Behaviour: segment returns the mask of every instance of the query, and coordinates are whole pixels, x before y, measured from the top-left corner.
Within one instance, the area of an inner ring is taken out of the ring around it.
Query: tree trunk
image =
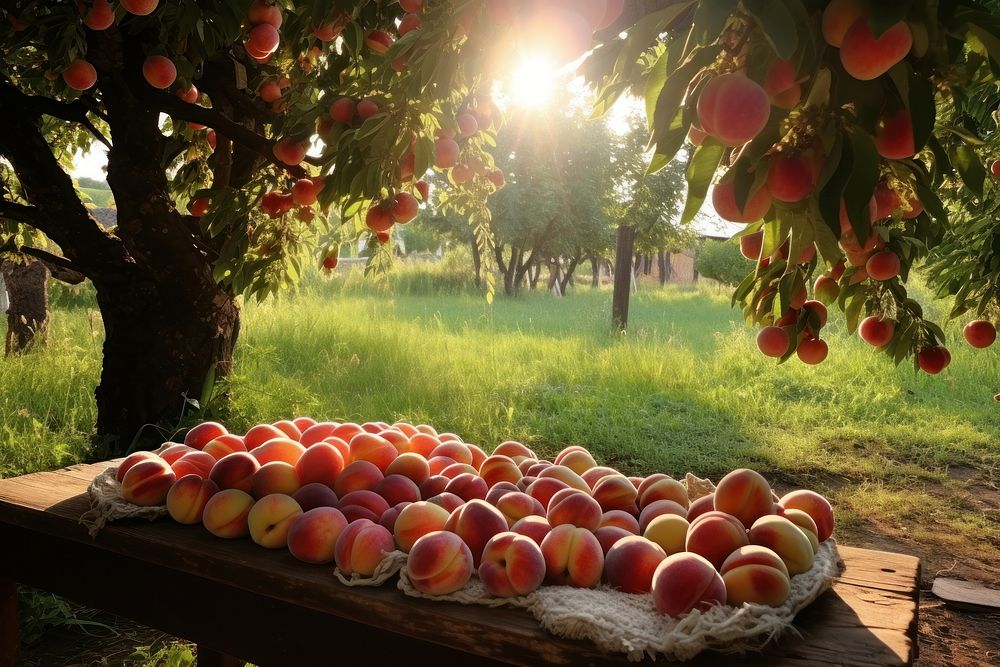
[[[471,242],[472,261],[473,265],[475,286],[479,289],[481,286],[482,278],[481,274],[482,266],[480,252],[475,238],[473,238]]]
[[[5,355],[9,356],[26,350],[33,341],[42,344],[46,342],[48,318],[48,270],[42,262],[30,260],[25,263],[6,260],[0,263],[0,267],[8,295],[9,305],[7,312],[7,332],[5,340]]]
[[[591,278],[591,287],[595,288],[599,287],[600,281],[601,264],[599,259],[595,256],[590,257],[592,275]]]
[[[667,260],[667,255],[666,251],[660,250],[657,256],[659,280],[661,287],[665,285],[669,276],[669,266]]]
[[[581,258],[579,254],[571,258],[561,278],[560,285],[560,291],[562,295],[565,295],[567,287],[572,283],[575,270]]]
[[[635,237],[635,227],[622,225],[618,228],[616,247],[616,261],[614,275],[613,306],[612,310],[613,324],[617,330],[623,332],[627,329],[629,301],[632,278],[632,255]]]

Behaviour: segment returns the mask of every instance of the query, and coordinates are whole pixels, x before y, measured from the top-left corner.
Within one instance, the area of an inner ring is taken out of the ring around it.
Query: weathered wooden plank
[[[854,548],[846,546],[837,546],[842,558],[850,564],[841,575],[841,580],[864,586],[899,592],[908,592],[915,595],[918,588],[920,569],[920,562],[918,558],[903,554]]]

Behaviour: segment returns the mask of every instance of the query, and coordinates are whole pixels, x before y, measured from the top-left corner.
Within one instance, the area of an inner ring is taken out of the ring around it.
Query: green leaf
[[[917,75],[911,71],[909,78],[909,85],[908,106],[910,111],[915,150],[919,151],[923,149],[932,135],[936,118],[936,108],[933,89],[931,83],[925,78]]]
[[[870,233],[871,225],[869,203],[879,180],[879,156],[871,136],[855,128],[854,131],[849,131],[848,136],[852,157],[852,167],[844,192],[844,200],[846,211],[852,227],[860,242],[864,243]]]
[[[756,21],[764,36],[771,45],[777,55],[786,60],[792,58],[798,46],[798,28],[792,15],[783,3],[772,0],[743,0],[743,5],[746,10]]]
[[[872,0],[869,9],[869,25],[874,35],[878,37],[894,25],[907,17],[913,0]]]
[[[982,196],[985,180],[987,175],[986,170],[982,164],[976,151],[970,146],[963,144],[954,148],[952,162],[956,168],[962,180],[970,190],[977,195]]]
[[[651,132],[654,124],[654,114],[657,100],[664,85],[667,79],[667,68],[669,56],[669,50],[665,49],[660,55],[651,69],[646,84],[644,95],[647,125]]]
[[[969,22],[967,26],[968,31],[978,39],[980,43],[984,46],[990,58],[996,65],[1000,66],[1000,36],[988,30],[981,25]]]
[[[705,45],[712,43],[718,38],[740,0],[702,0],[699,4],[694,15],[692,35],[698,44]]]
[[[853,160],[850,142],[844,141],[842,133],[838,133],[837,139],[820,176],[819,183],[822,184],[818,199],[820,213],[822,218],[838,239],[841,233],[840,216],[840,207],[843,193],[852,172]]]
[[[725,148],[709,136],[692,154],[688,164],[686,176],[688,188],[684,211],[683,211],[680,224],[685,225],[692,221],[704,202],[709,187],[721,160]]]
[[[629,29],[622,48],[612,72],[623,80],[630,80],[639,57],[661,33],[676,19],[692,5],[695,0],[684,0],[647,15],[642,18]]]

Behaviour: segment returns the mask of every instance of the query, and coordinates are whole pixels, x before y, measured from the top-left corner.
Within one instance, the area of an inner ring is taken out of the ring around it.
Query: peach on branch
[[[797,202],[803,200],[811,193],[814,183],[814,176],[812,162],[809,158],[802,154],[790,154],[780,153],[772,159],[767,176],[767,188],[773,198],[785,202]]]
[[[629,536],[616,541],[609,550],[605,562],[605,573],[609,584],[627,593],[645,593],[650,592],[653,574],[660,563],[667,555],[659,545],[643,537],[637,536]]]
[[[292,520],[287,533],[287,545],[290,552],[298,560],[313,564],[326,564],[334,561],[336,543],[339,536],[348,525],[347,520],[340,511],[332,507],[316,507],[306,511]]]
[[[862,16],[854,22],[844,35],[840,50],[840,58],[845,70],[854,78],[865,81],[875,79],[887,72],[904,58],[912,47],[912,33],[906,23],[901,21],[893,25],[876,37],[872,30],[867,16]]]
[[[671,616],[679,616],[696,609],[705,611],[716,605],[724,605],[727,595],[727,590],[723,579],[710,562],[697,554],[681,552],[667,556],[657,566],[652,576],[651,587],[654,604],[659,612]]]
[[[432,595],[447,595],[461,589],[469,580],[474,569],[473,556],[468,546],[458,535],[445,531],[435,531],[420,537],[410,549],[407,561],[407,573],[412,584],[418,591]]]
[[[387,554],[395,549],[392,535],[386,528],[366,519],[361,519],[351,523],[341,531],[337,539],[334,552],[337,568],[345,575],[357,574],[361,576],[371,576]]]
[[[546,564],[546,581],[556,584],[587,588],[596,586],[600,581],[605,561],[603,551],[599,542],[591,531],[568,524],[555,527],[542,539],[541,548]]]
[[[318,507],[337,507],[339,504],[339,498],[331,488],[324,484],[314,482],[305,484],[291,495],[299,504],[305,512]]]
[[[861,338],[870,345],[877,347],[882,347],[891,341],[893,337],[895,328],[895,322],[891,320],[884,320],[877,316],[869,316],[860,323],[858,331]]]
[[[712,204],[717,214],[722,218],[727,221],[745,224],[753,223],[763,218],[772,205],[772,197],[766,186],[762,185],[750,194],[742,207],[737,204],[734,181],[729,180],[715,184],[712,190]]]
[[[900,257],[890,250],[882,250],[871,255],[865,266],[866,271],[871,278],[875,280],[882,281],[890,280],[898,275],[901,268]]]
[[[828,344],[823,340],[812,338],[808,338],[801,341],[796,349],[796,354],[800,361],[807,364],[812,365],[818,364],[824,361],[828,355]]]
[[[71,63],[62,73],[62,77],[64,81],[69,87],[80,91],[87,90],[95,84],[97,80],[97,72],[93,65],[86,60],[78,58]]]
[[[912,157],[916,152],[912,123],[910,116],[904,108],[896,113],[882,118],[876,131],[875,140],[875,145],[878,152],[883,158],[898,160]]]
[[[169,465],[161,459],[147,459],[136,463],[130,467],[124,475],[121,482],[121,495],[124,500],[133,504],[143,506],[154,506],[164,504],[169,490],[176,480],[176,475]]]
[[[144,60],[142,68],[143,75],[148,84],[153,87],[162,90],[170,87],[175,82],[177,75],[176,67],[170,59],[161,55],[151,55]]]
[[[295,500],[288,495],[274,492],[259,499],[248,512],[247,521],[251,539],[257,544],[266,548],[274,549],[286,547],[289,528],[293,520],[303,514],[301,508]]]
[[[984,320],[977,320],[968,323],[963,330],[963,334],[967,342],[973,347],[981,349],[989,347],[996,340],[997,334],[996,328],[991,322]]]
[[[860,18],[866,15],[866,3],[862,0],[832,0],[824,10],[822,18],[822,31],[824,38],[830,46],[840,47],[849,28]]]
[[[200,523],[208,500],[219,490],[216,484],[209,479],[204,479],[197,475],[192,474],[179,478],[170,488],[166,497],[166,504],[169,515],[179,523],[190,525]]]
[[[726,146],[739,146],[753,139],[766,126],[770,113],[770,103],[767,94],[759,84],[739,73],[730,73],[713,77],[703,89],[697,103],[697,113],[701,127]]]
[[[484,549],[478,572],[480,579],[490,594],[499,597],[511,597],[530,594],[541,585],[546,575],[546,564],[540,546],[528,537],[508,531],[497,534],[488,541]]]
[[[791,342],[788,333],[781,326],[768,326],[762,328],[759,332],[756,340],[757,346],[761,353],[769,357],[778,358],[784,356],[788,351]]]
[[[238,489],[223,489],[211,497],[206,504],[203,512],[202,523],[209,532],[217,537],[229,539],[243,537],[249,533],[247,517],[255,501],[248,493]]]

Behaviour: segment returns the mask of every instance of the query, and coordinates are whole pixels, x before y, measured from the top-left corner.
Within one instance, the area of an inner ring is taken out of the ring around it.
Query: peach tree
[[[1000,71],[1000,6],[992,0],[717,0],[709,3],[683,0],[652,4],[624,34],[603,41],[582,67],[598,92],[597,113],[604,112],[627,90],[645,99],[652,154],[649,172],[662,170],[687,143],[690,147],[684,220],[693,219],[708,197],[720,217],[746,226],[740,237],[743,253],[755,264],[732,295],[750,323],[761,327],[757,342],[762,353],[783,360],[795,355],[805,363],[820,363],[829,351],[822,337],[828,306],[835,304],[845,315],[848,327],[899,363],[910,357],[925,373],[939,373],[951,360],[940,325],[925,318],[923,308],[905,289],[912,270],[927,263],[932,286],[939,295],[956,295],[954,317],[970,311],[978,319],[965,329],[968,342],[980,348],[993,342],[998,314],[998,263],[995,185],[984,164],[996,135],[997,76]]]

